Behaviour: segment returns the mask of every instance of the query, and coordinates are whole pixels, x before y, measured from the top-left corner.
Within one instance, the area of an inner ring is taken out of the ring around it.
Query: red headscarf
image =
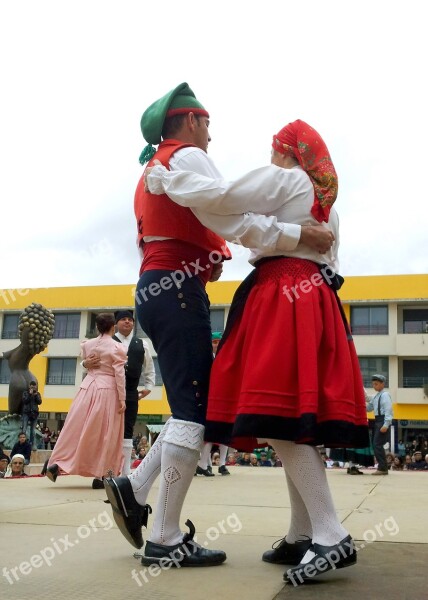
[[[328,222],[330,210],[338,194],[338,178],[328,150],[320,135],[310,126],[302,120],[297,120],[285,126],[278,134],[273,136],[272,148],[282,154],[292,156],[298,160],[302,168],[306,171],[314,186],[314,203],[310,211],[318,222]]]

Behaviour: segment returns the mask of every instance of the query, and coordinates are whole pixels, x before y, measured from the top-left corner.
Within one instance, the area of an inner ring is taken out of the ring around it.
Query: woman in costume
[[[83,361],[91,352],[100,356],[100,368],[90,370],[82,382],[68,414],[60,435],[50,458],[46,474],[51,481],[55,482],[60,471],[66,473],[101,479],[110,470],[116,474],[121,470],[125,401],[125,363],[127,359],[126,352],[122,344],[113,340],[115,321],[113,313],[101,313],[95,318],[99,336],[95,338],[81,343],[81,351]]]
[[[278,547],[263,554],[264,561],[297,566],[286,571],[283,579],[296,585],[329,570],[356,564],[356,551],[352,539],[337,517],[322,460],[316,446],[361,448],[369,445],[367,419],[363,385],[354,344],[336,292],[343,280],[337,274],[338,218],[333,206],[338,190],[338,180],[329,152],[320,135],[305,122],[298,120],[283,128],[273,137],[271,165],[251,172],[232,183],[211,179],[187,172],[171,172],[158,165],[147,172],[146,182],[151,193],[163,193],[182,206],[203,208],[207,212],[224,215],[251,212],[275,216],[281,221],[303,226],[325,223],[335,240],[330,251],[323,255],[299,243],[295,250],[280,255],[253,250],[250,259],[255,268],[237,290],[231,308],[225,333],[212,368],[205,438],[243,449],[255,448],[254,437],[272,444],[284,467],[292,510],[290,529]]]

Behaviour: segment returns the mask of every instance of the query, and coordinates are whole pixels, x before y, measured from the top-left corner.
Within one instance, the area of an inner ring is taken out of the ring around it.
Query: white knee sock
[[[185,497],[193,477],[203,442],[204,426],[193,422],[183,421],[171,418],[169,427],[162,446],[161,461],[161,477],[155,518],[150,537],[151,542],[169,546],[181,543],[183,536],[179,524],[181,512]]]
[[[220,465],[218,466],[225,466],[228,448],[229,447],[222,444],[220,444],[219,447],[219,461]]]
[[[312,528],[310,518],[304,502],[292,480],[289,476],[286,469],[285,462],[286,458],[284,456],[284,461],[281,457],[286,478],[288,491],[290,500],[291,514],[290,524],[286,536],[286,541],[289,543],[294,543],[299,540],[303,540],[307,538],[312,538]],[[277,440],[268,440],[269,445],[273,446],[279,457],[279,455],[277,448]]]
[[[132,439],[123,439],[123,445],[122,449],[123,453],[123,464],[121,474],[122,476],[129,475],[131,472],[130,466],[131,458],[133,443]]]
[[[312,528],[312,538],[315,543],[327,546],[335,545],[349,534],[341,524],[337,516],[328,484],[324,465],[318,450],[314,447],[306,445],[299,445],[289,441],[279,440],[272,440],[272,444],[279,456],[289,477],[294,485],[304,504],[309,515]],[[311,560],[306,554],[303,562]]]
[[[208,442],[204,444],[200,455],[200,459],[198,461],[198,465],[201,469],[206,470],[209,465],[211,464],[210,455],[213,443]]]
[[[162,430],[146,456],[138,466],[137,468],[129,477],[135,496],[137,502],[143,506],[146,504],[149,491],[153,483],[159,474],[161,466],[161,460],[162,444],[170,423],[172,419],[170,418],[165,424]]]

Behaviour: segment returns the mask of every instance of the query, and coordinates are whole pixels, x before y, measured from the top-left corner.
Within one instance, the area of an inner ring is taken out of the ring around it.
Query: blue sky
[[[142,170],[137,160],[144,143],[139,127],[141,114],[151,102],[185,80],[210,112],[212,142],[208,151],[225,177],[231,179],[269,162],[271,135],[288,122],[300,117],[317,129],[326,140],[339,176],[339,196],[336,204],[341,224],[340,258],[342,275],[362,275],[428,272],[426,157],[428,133],[426,78],[427,37],[421,2],[373,1],[346,2],[333,0],[299,2],[268,0],[256,6],[242,0],[193,3],[165,1],[158,5],[140,1],[24,0],[18,3],[1,3],[0,12],[1,87],[0,138],[2,220],[0,288],[135,283],[139,267],[132,197]],[[241,279],[250,271],[247,252],[233,246],[234,259],[225,267],[225,279]]]

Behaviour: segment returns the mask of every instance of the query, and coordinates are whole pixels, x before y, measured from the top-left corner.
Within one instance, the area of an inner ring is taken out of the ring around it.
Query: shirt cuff
[[[152,168],[150,173],[147,177],[147,182],[150,192],[153,194],[159,195],[164,193],[164,189],[162,177],[169,172],[163,165],[157,165]]]
[[[282,223],[278,223],[282,233],[279,235],[276,247],[277,250],[286,251],[290,251],[295,250],[299,242],[301,234],[301,226],[296,224]]]

